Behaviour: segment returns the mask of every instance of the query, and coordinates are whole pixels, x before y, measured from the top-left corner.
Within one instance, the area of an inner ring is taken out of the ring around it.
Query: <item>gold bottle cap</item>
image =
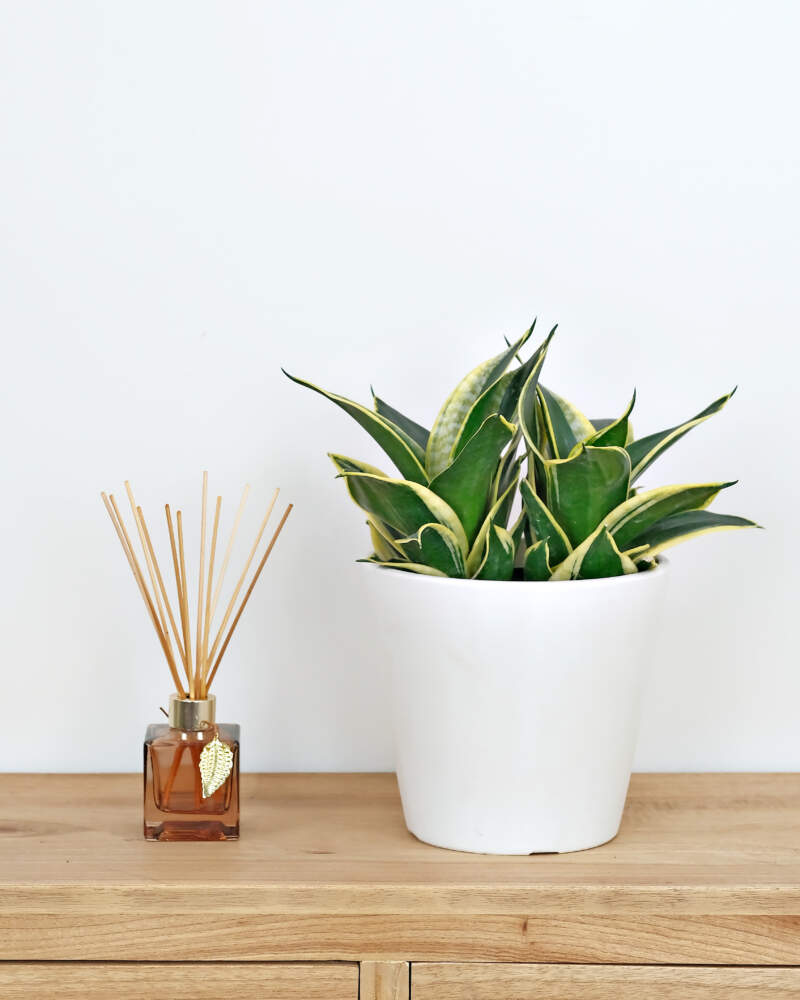
[[[177,694],[171,694],[169,704],[169,724],[172,728],[187,731],[200,731],[215,723],[215,708],[216,700],[214,695],[210,695],[205,699],[180,699]]]

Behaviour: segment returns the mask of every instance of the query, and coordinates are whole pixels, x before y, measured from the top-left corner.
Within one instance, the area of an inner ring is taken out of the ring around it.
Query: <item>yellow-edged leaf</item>
[[[467,374],[458,384],[444,403],[432,427],[426,449],[426,470],[429,477],[433,478],[445,469],[450,462],[451,451],[455,445],[465,419],[474,404],[482,394],[505,370],[511,360],[532,334],[533,324],[518,340],[505,351],[482,363]]]
[[[401,429],[379,414],[349,399],[329,392],[311,383],[283,371],[290,380],[323,396],[345,411],[363,427],[383,449],[395,464],[404,478],[418,483],[427,484],[428,478],[422,464],[424,458],[421,447]]]

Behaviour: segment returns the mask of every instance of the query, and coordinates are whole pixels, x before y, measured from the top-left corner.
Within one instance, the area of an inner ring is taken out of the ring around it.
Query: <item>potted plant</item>
[[[375,395],[373,410],[290,376],[343,408],[377,441],[401,473],[397,478],[359,460],[332,453],[330,457],[352,498],[365,514],[373,551],[365,561],[376,564],[371,589],[388,632],[379,654],[388,658],[392,677],[397,772],[407,826],[420,840],[448,848],[501,855],[572,851],[596,846],[614,837],[620,824],[634,753],[642,689],[668,574],[661,552],[675,543],[714,530],[752,526],[751,520],[706,510],[730,481],[640,489],[639,478],[666,449],[726,405],[730,392],[686,422],[636,439],[630,422],[636,394],[618,419],[591,420],[539,380],[554,329],[526,361],[519,356],[533,332],[533,325],[517,341],[467,374],[447,398],[429,431]]]

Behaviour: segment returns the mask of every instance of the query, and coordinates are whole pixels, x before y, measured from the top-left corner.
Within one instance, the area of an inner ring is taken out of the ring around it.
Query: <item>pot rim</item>
[[[485,588],[494,587],[506,587],[511,584],[516,586],[539,587],[549,586],[553,581],[536,581],[514,580],[506,581],[443,577],[423,574],[388,567],[376,566],[381,573],[399,577],[404,577],[439,586],[460,586],[465,584],[480,585]],[[577,584],[586,590],[593,586],[595,589],[629,585],[632,580],[660,579],[665,575],[670,565],[669,560],[660,555],[656,559],[656,566],[644,572],[613,577],[583,580],[555,581],[559,584]],[[361,565],[371,565],[366,562]]]

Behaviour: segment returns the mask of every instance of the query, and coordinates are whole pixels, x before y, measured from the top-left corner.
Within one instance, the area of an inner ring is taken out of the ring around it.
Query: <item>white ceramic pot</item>
[[[382,650],[391,670],[397,770],[406,824],[417,838],[440,847],[480,853],[521,854],[576,851],[601,844],[616,836],[621,820],[636,742],[641,698],[668,573],[665,561],[646,573],[610,579],[567,582],[502,582],[451,580],[371,567],[371,592],[386,632]]]

